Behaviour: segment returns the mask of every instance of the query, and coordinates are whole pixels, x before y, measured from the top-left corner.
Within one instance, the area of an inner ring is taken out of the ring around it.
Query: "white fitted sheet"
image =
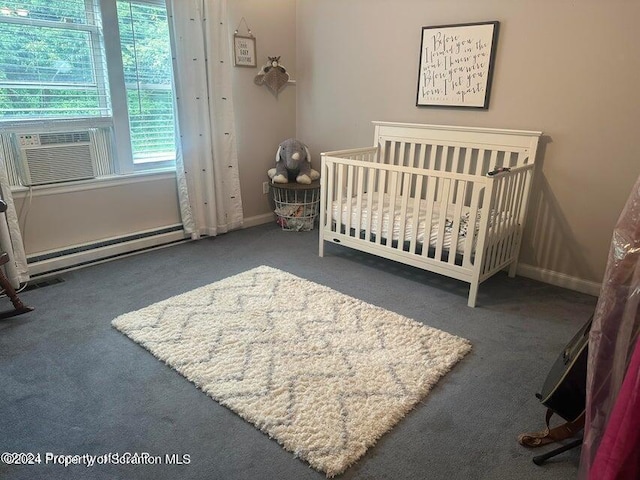
[[[369,207],[366,194],[362,199],[362,204],[360,218],[360,230],[366,230],[369,226],[369,231],[377,236],[378,218],[382,213],[382,223],[380,235],[388,240],[390,220],[392,223],[392,240],[400,241],[402,206],[402,197],[397,197],[394,208],[393,219],[391,219],[391,204],[389,195],[384,196],[382,207],[380,209],[377,194],[373,197],[371,207]],[[430,247],[436,247],[441,219],[440,208],[440,203],[434,202],[430,222],[430,228],[427,228],[427,203],[424,199],[419,201],[418,211],[414,212],[414,198],[408,198],[404,231],[404,241],[408,242],[412,240],[414,229],[414,222],[418,222],[416,237],[416,242],[424,245],[424,239],[428,235]],[[474,222],[469,222],[470,208],[462,205],[460,212],[460,224],[456,246],[457,253],[463,253],[470,223],[474,226],[472,233],[474,235],[472,248],[475,248],[480,221],[480,211],[478,211]],[[445,250],[451,249],[456,204],[449,204],[446,209],[443,246]],[[353,197],[342,201],[342,223],[346,222],[347,212],[351,209],[351,228],[357,228],[358,211],[357,198]],[[339,222],[340,204],[335,200],[332,205],[332,217],[335,222]],[[492,214],[491,224],[495,218]],[[369,224],[369,216],[372,216]]]

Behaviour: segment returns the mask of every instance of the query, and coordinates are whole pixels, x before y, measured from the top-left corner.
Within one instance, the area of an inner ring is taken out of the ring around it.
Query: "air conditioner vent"
[[[75,132],[67,132],[23,134],[18,134],[18,143],[20,147],[22,170],[21,176],[23,185],[40,185],[86,179],[95,178],[94,151],[91,135],[88,131],[77,131]]]
[[[41,145],[64,144],[82,142],[89,142],[89,131],[80,131],[78,132],[48,133],[43,133],[39,134],[40,144]]]

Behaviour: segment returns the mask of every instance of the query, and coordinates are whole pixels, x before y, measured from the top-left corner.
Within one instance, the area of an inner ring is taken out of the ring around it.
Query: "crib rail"
[[[476,227],[476,217],[488,216],[490,206],[488,202],[491,192],[486,189],[493,179],[466,174],[443,172],[334,157],[327,154],[323,156],[321,172],[320,252],[322,256],[323,238],[338,243],[366,240],[368,248],[379,254],[403,256],[414,261],[418,255],[420,262],[429,262],[437,269],[443,269],[457,278],[468,279],[475,262],[474,253],[479,236]]]
[[[528,148],[505,147],[500,145],[476,144],[452,140],[435,143],[424,140],[381,135],[378,139],[380,152],[379,163],[406,166],[449,172],[482,175],[498,167],[519,167],[533,162]]]
[[[356,160],[367,161],[377,161],[378,147],[374,146],[375,147],[369,147],[350,149],[327,152],[322,153],[321,156],[325,156]]]

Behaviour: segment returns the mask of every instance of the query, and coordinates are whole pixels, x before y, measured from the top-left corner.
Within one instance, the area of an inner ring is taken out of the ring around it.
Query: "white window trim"
[[[128,111],[124,73],[121,50],[116,0],[99,0],[103,26],[108,25],[117,35],[103,35],[104,47],[108,66],[108,79],[110,87],[114,134],[116,139],[116,169],[118,173],[125,174],[134,172],[134,167]]]
[[[14,198],[22,198],[28,196],[45,196],[90,190],[94,190],[100,188],[110,188],[117,186],[166,180],[169,179],[175,179],[176,175],[175,168],[169,167],[167,168],[151,170],[123,175],[117,175],[98,177],[94,179],[83,180],[54,184],[41,185],[29,187],[23,186],[12,186],[11,191]]]

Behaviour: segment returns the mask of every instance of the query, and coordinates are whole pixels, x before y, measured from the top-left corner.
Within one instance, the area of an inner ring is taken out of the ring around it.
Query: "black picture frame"
[[[481,109],[488,109],[497,46],[499,27],[499,21],[482,22],[422,27],[416,102],[417,107],[447,107]]]

